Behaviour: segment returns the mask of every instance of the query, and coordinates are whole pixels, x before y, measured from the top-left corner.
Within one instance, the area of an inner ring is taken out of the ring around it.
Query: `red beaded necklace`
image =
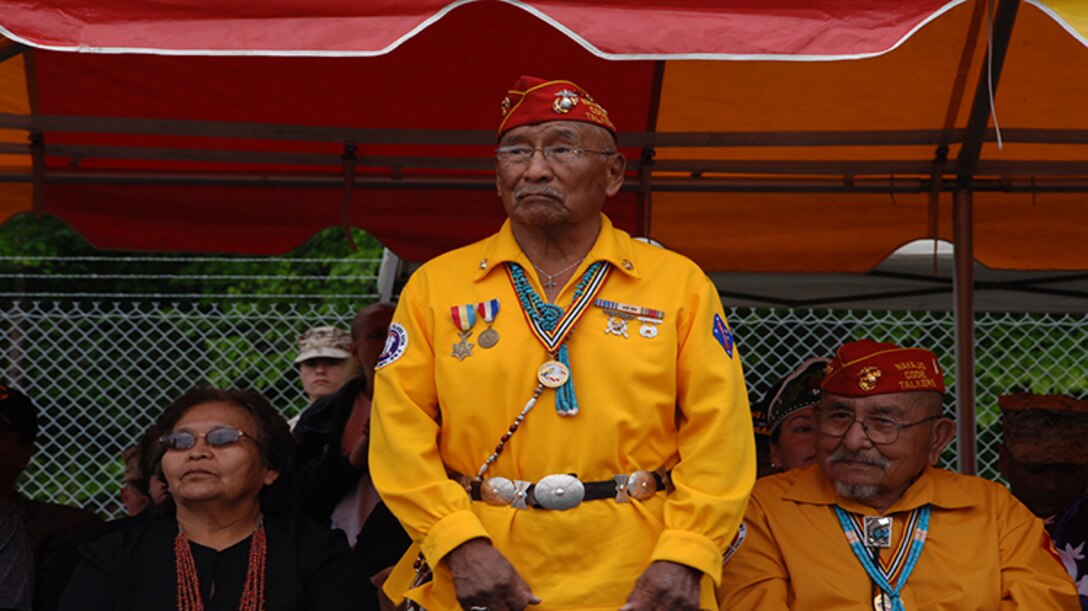
[[[251,536],[251,542],[245,583],[239,605],[239,611],[264,611],[265,593],[265,580],[267,553],[267,542],[262,520],[259,519],[257,527]],[[198,576],[188,537],[184,530],[180,528],[174,542],[177,582],[177,595],[178,611],[204,611]]]

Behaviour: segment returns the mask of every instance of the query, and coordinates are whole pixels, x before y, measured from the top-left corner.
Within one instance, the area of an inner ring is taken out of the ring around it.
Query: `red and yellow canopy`
[[[0,220],[31,209],[60,216],[100,247],[238,253],[283,253],[329,225],[349,223],[371,232],[402,257],[419,260],[494,231],[502,219],[491,170],[500,99],[521,74],[574,80],[608,108],[632,167],[627,187],[606,209],[618,225],[690,255],[710,271],[866,271],[903,243],[928,236],[952,240],[951,192],[970,187],[974,198],[974,250],[978,261],[995,268],[1088,270],[1088,6],[1076,0],[1034,0],[1017,3],[1010,38],[1002,39],[1002,8],[982,0],[806,0],[649,2],[634,0],[311,2],[280,0],[243,4],[192,0],[158,4],[126,0],[57,0],[47,3],[0,2]],[[971,133],[972,113],[989,115],[989,130]],[[977,159],[970,155],[972,137],[984,140]],[[986,94],[993,74],[993,107]]]

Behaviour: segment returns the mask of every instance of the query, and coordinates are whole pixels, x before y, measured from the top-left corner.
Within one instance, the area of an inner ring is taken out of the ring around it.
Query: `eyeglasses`
[[[874,444],[883,445],[895,443],[898,439],[902,430],[942,418],[944,416],[939,415],[930,417],[911,423],[900,423],[890,418],[877,415],[870,415],[860,420],[862,428],[869,440]],[[834,437],[840,437],[845,435],[857,420],[855,412],[847,410],[830,410],[817,413],[820,431],[825,434]]]
[[[536,148],[523,145],[510,145],[508,146],[501,146],[495,149],[497,159],[501,163],[509,165],[519,165],[528,163],[536,152],[540,151],[546,161],[553,162],[564,165],[575,162],[583,157],[587,153],[599,154],[606,156],[615,155],[616,151],[600,151],[565,145],[552,145]]]
[[[169,450],[185,450],[193,448],[196,444],[198,438],[204,438],[206,443],[213,448],[218,448],[231,445],[238,442],[242,439],[248,437],[243,431],[235,428],[217,427],[203,434],[197,434],[187,431],[178,431],[164,435],[160,439],[160,443]]]

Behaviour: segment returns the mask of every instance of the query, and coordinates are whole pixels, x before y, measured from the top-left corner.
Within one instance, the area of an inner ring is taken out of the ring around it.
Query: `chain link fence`
[[[128,297],[117,299],[60,296],[8,299],[0,312],[0,333],[5,340],[0,368],[5,379],[34,399],[40,411],[41,431],[37,451],[20,489],[30,497],[85,506],[107,517],[121,514],[118,492],[122,477],[121,454],[174,397],[198,383],[259,389],[289,418],[306,405],[293,361],[296,337],[310,326],[334,324],[346,328],[357,309],[378,299],[364,285],[357,296],[291,296],[288,300],[226,297],[219,301]],[[930,348],[939,354],[950,384],[945,410],[953,414],[957,385],[954,357],[954,323],[952,313],[735,308],[727,311],[746,370],[746,379],[752,402],[761,399],[771,385],[811,355],[830,355],[841,342],[864,337]],[[1084,395],[1088,387],[1088,315],[983,314],[977,316],[976,344],[977,358],[978,465],[981,476],[998,479],[996,446],[1000,438],[997,395],[1016,390]],[[955,446],[946,453],[945,462],[954,467]]]

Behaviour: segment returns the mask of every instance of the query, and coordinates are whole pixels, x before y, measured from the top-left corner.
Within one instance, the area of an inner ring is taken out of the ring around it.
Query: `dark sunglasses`
[[[206,443],[210,446],[216,448],[227,446],[238,442],[248,436],[242,431],[236,428],[218,427],[203,434],[197,434],[187,431],[178,431],[163,435],[160,439],[160,443],[169,450],[186,450],[195,446],[198,438],[204,438]]]

